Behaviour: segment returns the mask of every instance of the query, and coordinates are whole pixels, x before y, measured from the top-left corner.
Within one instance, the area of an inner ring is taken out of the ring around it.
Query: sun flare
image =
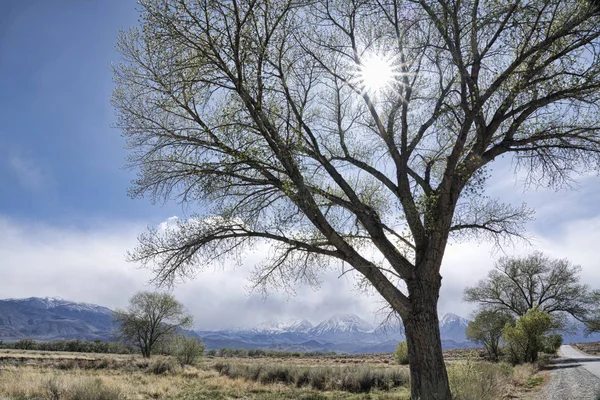
[[[359,69],[359,78],[365,90],[370,93],[377,93],[389,86],[390,86],[394,79],[395,74],[393,64],[390,59],[378,55],[374,55],[369,57],[363,61]]]

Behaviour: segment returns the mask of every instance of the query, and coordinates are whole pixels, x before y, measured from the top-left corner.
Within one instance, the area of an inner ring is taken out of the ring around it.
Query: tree
[[[543,350],[546,339],[545,334],[553,328],[552,319],[549,314],[540,310],[538,306],[528,310],[528,311],[516,321],[514,325],[509,323],[503,328],[502,336],[511,359],[513,363],[533,362],[537,361],[539,352]]]
[[[499,344],[503,329],[507,323],[514,323],[514,319],[509,313],[501,311],[489,311],[483,310],[478,313],[474,319],[468,325],[466,329],[466,338],[474,342],[483,345],[489,359],[497,361],[499,357]]]
[[[121,340],[127,343],[133,343],[138,347],[145,358],[149,358],[155,346],[169,339],[182,328],[192,327],[192,317],[187,314],[182,304],[177,301],[172,295],[165,293],[139,292],[130,299],[128,310],[117,310],[114,315],[114,319],[117,325],[118,334]]]
[[[172,347],[172,354],[181,365],[194,365],[198,359],[204,355],[206,347],[200,338],[194,337],[187,337],[182,334],[175,336],[171,345]]]
[[[530,309],[537,307],[542,311],[557,316],[556,320],[561,320],[567,314],[585,323],[595,320],[594,311],[597,307],[593,291],[588,286],[579,283],[580,266],[572,265],[567,259],[552,259],[539,251],[526,257],[503,257],[496,264],[495,269],[490,271],[487,278],[481,281],[475,286],[465,290],[465,301],[478,303],[484,310],[509,312],[516,316],[524,316]]]
[[[442,280],[440,272],[446,243],[456,237],[481,234],[500,244],[506,239],[523,234],[523,222],[532,217],[526,205],[511,206],[483,196],[490,163],[502,156],[513,156],[532,184],[560,186],[574,180],[574,174],[599,165],[600,50],[598,20],[589,3],[576,0],[495,1],[405,0],[367,1],[316,0],[244,1],[141,0],[141,26],[122,33],[117,46],[124,59],[115,68],[116,87],[112,99],[120,128],[131,151],[127,164],[140,172],[130,192],[133,197],[149,196],[154,202],[176,199],[198,213],[166,230],[149,229],[129,258],[153,269],[156,283],[167,285],[198,272],[215,262],[240,261],[248,247],[269,242],[271,250],[252,276],[257,288],[290,288],[301,282],[316,284],[320,273],[332,265],[349,269],[384,298],[404,322],[410,359],[412,397],[426,399],[451,398],[438,327],[437,304]]]
[[[403,341],[398,343],[395,350],[394,354],[394,358],[397,363],[403,365],[409,364],[409,360],[407,344],[406,341]]]

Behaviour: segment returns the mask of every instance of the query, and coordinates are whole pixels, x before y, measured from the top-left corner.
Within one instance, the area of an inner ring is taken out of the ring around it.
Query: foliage
[[[478,313],[473,320],[468,325],[465,332],[467,339],[479,344],[483,345],[488,359],[497,361],[499,357],[499,344],[503,329],[506,324],[514,321],[514,318],[506,312],[502,311],[491,311],[483,310]]]
[[[517,320],[515,324],[507,323],[502,332],[502,338],[510,360],[514,364],[532,362],[536,362],[538,358],[538,353],[544,349],[545,334],[553,328],[551,316],[547,313],[542,311],[537,307],[530,310]]]
[[[397,344],[394,354],[394,358],[397,364],[405,365],[409,364],[408,349],[408,347],[406,341],[403,341]]]
[[[561,334],[553,333],[555,334],[549,334],[544,337],[543,350],[545,353],[552,354],[556,354],[560,347],[563,343],[563,338]]]
[[[119,388],[107,386],[101,378],[88,378],[78,381],[74,384],[68,384],[53,377],[45,383],[46,395],[49,400],[118,400],[123,399],[123,393]]]
[[[198,359],[203,356],[206,347],[200,338],[192,337],[187,337],[184,335],[177,335],[174,339],[171,345],[172,347],[172,354],[181,365],[195,365]]]
[[[164,293],[139,292],[130,299],[128,310],[116,310],[114,317],[120,339],[126,343],[133,344],[139,348],[143,356],[147,358],[151,356],[153,350],[156,346],[169,340],[178,330],[192,325],[192,318],[184,309],[183,305],[176,300],[171,294]]]
[[[179,372],[181,368],[177,362],[171,358],[167,357],[158,357],[149,364],[147,368],[147,372],[153,374],[158,375],[167,374],[171,374]]]
[[[246,364],[218,362],[213,366],[219,373],[233,379],[242,378],[266,384],[275,383],[282,383],[299,387],[310,387],[316,390],[341,390],[355,393],[368,392],[372,390],[388,390],[402,386],[407,386],[409,381],[407,370],[395,368],[379,368],[360,366],[353,366],[336,368],[315,366],[309,367],[280,364]]]
[[[141,27],[122,33],[117,46],[124,59],[115,68],[116,87],[112,99],[120,128],[130,150],[129,166],[139,172],[130,195],[160,201],[176,198],[202,213],[144,234],[129,259],[152,269],[156,283],[171,284],[217,262],[240,261],[251,246],[269,242],[270,250],[254,270],[253,281],[257,288],[281,287],[292,290],[298,283],[318,284],[320,274],[329,265],[347,264],[367,288],[372,287],[403,318],[410,347],[413,398],[450,398],[436,317],[444,249],[449,240],[483,235],[499,244],[515,236],[524,237],[524,225],[533,215],[525,205],[510,206],[485,196],[485,184],[492,161],[504,156],[512,156],[531,184],[560,187],[570,182],[575,173],[596,169],[600,163],[599,117],[600,105],[600,20],[587,2],[572,0],[437,2],[424,1],[258,1],[238,3],[182,0],[141,0]],[[365,83],[364,68],[373,57],[388,65],[391,76],[379,91]]]
[[[509,380],[513,372],[512,368],[508,365],[504,363],[496,364],[485,362],[467,362],[463,363],[454,363],[449,366],[448,371],[450,385],[454,400],[494,400],[500,398],[505,395]]]
[[[526,257],[504,257],[497,262],[494,270],[490,271],[487,278],[481,281],[476,286],[465,289],[465,301],[478,303],[484,310],[509,312],[517,316],[522,316],[533,307],[537,307],[541,310],[556,316],[555,321],[560,321],[561,315],[568,314],[581,321],[587,321],[599,303],[594,301],[593,293],[588,286],[579,283],[580,279],[579,274],[581,267],[571,264],[567,259],[553,259],[540,252],[536,252]]]
[[[35,349],[37,345],[36,341],[32,340],[33,339],[25,338],[27,339],[22,339],[14,343],[13,347],[16,349],[27,350],[31,350]]]

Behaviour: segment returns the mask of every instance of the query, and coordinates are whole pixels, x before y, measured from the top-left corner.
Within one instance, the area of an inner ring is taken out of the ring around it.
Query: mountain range
[[[398,342],[405,339],[403,328],[399,321],[393,324],[375,327],[354,314],[337,314],[315,325],[307,320],[280,321],[276,320],[264,322],[251,327],[223,330],[200,330],[185,332],[189,335],[201,337],[208,349],[230,348],[245,349],[266,349],[311,352],[368,353],[390,352],[394,350]],[[73,302],[57,298],[33,298],[0,300],[0,340],[11,341],[27,338],[44,341],[77,339],[114,341],[113,311],[105,307],[92,304]],[[440,318],[440,330],[443,347],[447,349],[455,348],[474,347],[475,345],[467,340],[465,333],[469,320],[448,312]],[[584,336],[582,329],[577,329],[572,333],[563,335],[566,343],[600,340],[600,335]]]

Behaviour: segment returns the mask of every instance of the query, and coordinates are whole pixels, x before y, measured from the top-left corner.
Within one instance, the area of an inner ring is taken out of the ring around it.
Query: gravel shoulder
[[[596,400],[600,399],[600,378],[590,371],[600,371],[600,357],[589,356],[575,351],[571,346],[562,346],[559,352],[560,358],[556,360],[549,366],[550,370],[550,380],[534,399],[537,400]]]

